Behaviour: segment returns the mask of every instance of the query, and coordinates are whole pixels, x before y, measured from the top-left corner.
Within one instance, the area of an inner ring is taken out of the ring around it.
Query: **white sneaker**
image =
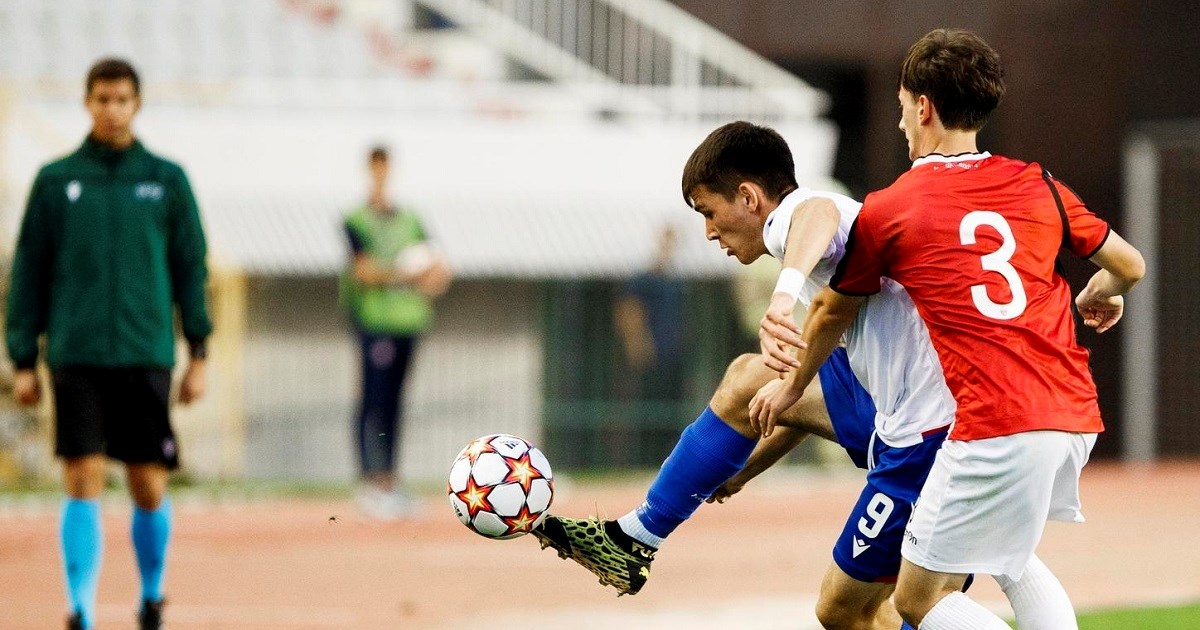
[[[379,520],[396,520],[415,516],[419,511],[419,504],[402,492],[388,492],[377,487],[368,485],[361,488],[356,495],[356,503],[363,512],[372,517]]]
[[[373,485],[364,485],[356,492],[355,501],[360,510],[372,518],[383,520],[390,520],[394,518],[388,502],[389,493]]]
[[[395,518],[412,518],[418,516],[422,511],[420,501],[412,497],[402,490],[397,490],[396,492],[386,494]]]

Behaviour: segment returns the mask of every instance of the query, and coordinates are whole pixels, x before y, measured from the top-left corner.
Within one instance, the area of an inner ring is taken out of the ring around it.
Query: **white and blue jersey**
[[[930,340],[926,326],[904,288],[885,277],[880,293],[867,297],[855,321],[843,337],[850,365],[857,379],[869,393],[876,406],[875,427],[877,438],[894,447],[912,446],[923,441],[923,434],[946,427],[953,422],[956,404],[945,382],[940,362]],[[844,253],[851,226],[862,204],[846,196],[801,188],[787,195],[768,217],[764,230],[764,240],[771,255],[782,261],[793,212],[798,205],[814,197],[828,198],[834,202],[841,215],[838,228],[829,246],[810,274],[798,300],[807,308],[815,295],[826,287]]]
[[[834,548],[834,560],[847,575],[864,582],[894,581],[900,566],[900,550],[905,526],[937,452],[953,420],[956,408],[925,326],[906,291],[898,284],[884,277],[882,292],[867,298],[856,319],[842,339],[845,349],[837,348],[818,373],[825,401],[838,440],[858,466],[869,470],[866,485]],[[861,204],[845,196],[802,188],[786,196],[764,226],[764,240],[771,255],[782,261],[793,212],[798,205],[816,196],[832,199],[841,215],[836,235],[803,286],[799,301],[807,308],[816,294],[826,287],[845,251],[847,237]]]

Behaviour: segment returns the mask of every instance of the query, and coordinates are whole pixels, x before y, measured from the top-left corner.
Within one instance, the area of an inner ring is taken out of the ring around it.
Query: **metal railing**
[[[811,118],[822,113],[828,104],[823,94],[761,56],[665,0],[411,0],[415,4],[439,13],[521,64],[559,83],[609,86],[616,100],[614,107],[637,107],[648,101],[666,115],[679,118],[722,117],[735,116],[774,119]]]
[[[400,51],[437,58],[435,31],[431,41],[414,36],[410,17],[415,6],[440,15],[506,60],[546,81],[535,82],[569,96],[587,111],[688,120],[744,118],[773,122],[809,119],[825,111],[826,97],[796,77],[665,0],[396,0],[382,10],[368,11],[361,5],[333,0],[240,3],[235,0],[116,0],[101,4],[75,0],[40,3],[0,0],[0,39],[9,44],[0,63],[0,79],[25,91],[51,97],[76,98],[80,76],[99,53],[130,56],[144,73],[157,100],[227,103],[242,98],[287,102],[297,100],[288,80],[313,87],[298,90],[300,103],[324,100],[324,83],[381,84],[411,81],[432,85],[428,76],[408,65]],[[460,95],[449,102],[482,97],[459,84]],[[483,76],[482,80],[503,80],[502,76]],[[531,84],[509,80],[510,85]]]

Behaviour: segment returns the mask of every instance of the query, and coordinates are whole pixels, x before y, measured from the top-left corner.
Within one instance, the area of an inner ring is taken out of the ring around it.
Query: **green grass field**
[[[1095,612],[1083,614],[1078,617],[1080,630],[1193,630],[1200,629],[1200,604],[1192,604],[1179,607],[1166,607],[1127,609]],[[1009,625],[1016,629],[1015,621],[1009,620]]]
[[[1080,616],[1079,621],[1080,630],[1139,630],[1143,629],[1164,630],[1192,630],[1200,628],[1200,603],[1181,607],[1138,609],[1130,609],[1092,613]]]

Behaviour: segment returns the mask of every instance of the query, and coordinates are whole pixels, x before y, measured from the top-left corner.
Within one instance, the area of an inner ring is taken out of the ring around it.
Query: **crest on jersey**
[[[135,198],[140,199],[152,200],[156,201],[162,199],[164,192],[164,187],[158,182],[149,181],[136,184],[134,191]]]
[[[69,201],[73,203],[77,201],[81,195],[82,191],[82,186],[80,181],[76,180],[72,180],[66,185],[65,190],[66,195]]]

